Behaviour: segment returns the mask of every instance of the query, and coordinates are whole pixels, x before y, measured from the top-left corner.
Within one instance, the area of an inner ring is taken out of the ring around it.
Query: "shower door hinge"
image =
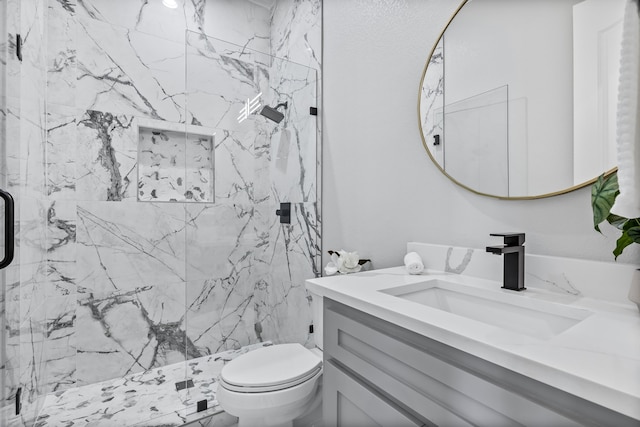
[[[204,411],[208,409],[208,403],[206,399],[204,399],[199,401],[198,401],[196,405],[196,412],[200,412]]]
[[[23,57],[22,56],[22,38],[20,34],[17,34],[16,37],[16,55],[19,61],[22,62]]]
[[[317,108],[318,107],[310,107],[310,115],[317,116],[318,111]]]
[[[15,415],[20,415],[21,409],[21,396],[22,388],[20,387],[18,387],[15,397]]]

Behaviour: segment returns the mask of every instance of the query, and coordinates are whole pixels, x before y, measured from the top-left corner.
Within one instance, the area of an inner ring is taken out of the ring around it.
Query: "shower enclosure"
[[[242,45],[206,35],[202,25],[174,31],[183,38],[171,39],[167,32],[174,19],[159,2],[150,3],[131,28],[109,16],[108,1],[0,1],[1,24],[0,187],[15,198],[15,260],[0,272],[2,303],[0,426],[107,425],[179,425],[215,412],[216,376],[224,362],[253,347],[282,342],[311,344],[309,299],[303,281],[319,274],[320,236],[317,178],[317,136],[318,78],[316,69],[277,57],[278,26],[290,21],[297,8],[318,6],[319,1],[279,2],[271,10],[222,0],[207,3],[229,8],[241,7],[270,25],[270,37],[257,37]],[[290,223],[276,213],[283,203],[290,203]],[[270,120],[265,107],[277,108],[282,121]],[[150,14],[159,28],[143,25]],[[2,205],[1,225],[8,213]]]

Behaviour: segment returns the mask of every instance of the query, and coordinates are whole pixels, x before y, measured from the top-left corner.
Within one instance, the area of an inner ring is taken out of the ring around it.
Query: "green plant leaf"
[[[623,230],[625,224],[627,223],[628,219],[624,217],[619,216],[615,214],[609,214],[607,218],[606,219],[608,223],[620,230]]]
[[[627,234],[631,238],[634,243],[640,244],[640,218],[634,218],[636,219],[631,219],[626,222],[622,231]]]
[[[606,178],[602,174],[591,187],[591,201],[593,213],[594,228],[599,232],[601,232],[599,226],[610,214],[611,207],[612,207],[619,192],[617,174],[615,173]]]
[[[617,261],[617,257],[622,254],[623,250],[634,242],[632,238],[625,232],[623,232],[619,239],[618,239],[616,243],[616,247],[613,252],[615,258]]]

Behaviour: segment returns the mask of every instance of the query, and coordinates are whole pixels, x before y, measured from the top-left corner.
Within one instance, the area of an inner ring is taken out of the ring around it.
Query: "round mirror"
[[[432,50],[421,79],[418,114],[424,147],[441,171],[458,184],[476,193],[500,198],[527,199],[557,195],[591,184],[598,175],[614,172],[616,163],[615,143],[617,94],[624,0],[466,0],[461,4]]]

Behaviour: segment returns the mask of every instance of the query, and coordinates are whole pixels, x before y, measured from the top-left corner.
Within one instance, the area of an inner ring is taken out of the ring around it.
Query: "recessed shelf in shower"
[[[213,129],[192,125],[147,119],[138,119],[138,172],[137,197],[139,201],[162,202],[214,202],[214,143],[215,133]]]

